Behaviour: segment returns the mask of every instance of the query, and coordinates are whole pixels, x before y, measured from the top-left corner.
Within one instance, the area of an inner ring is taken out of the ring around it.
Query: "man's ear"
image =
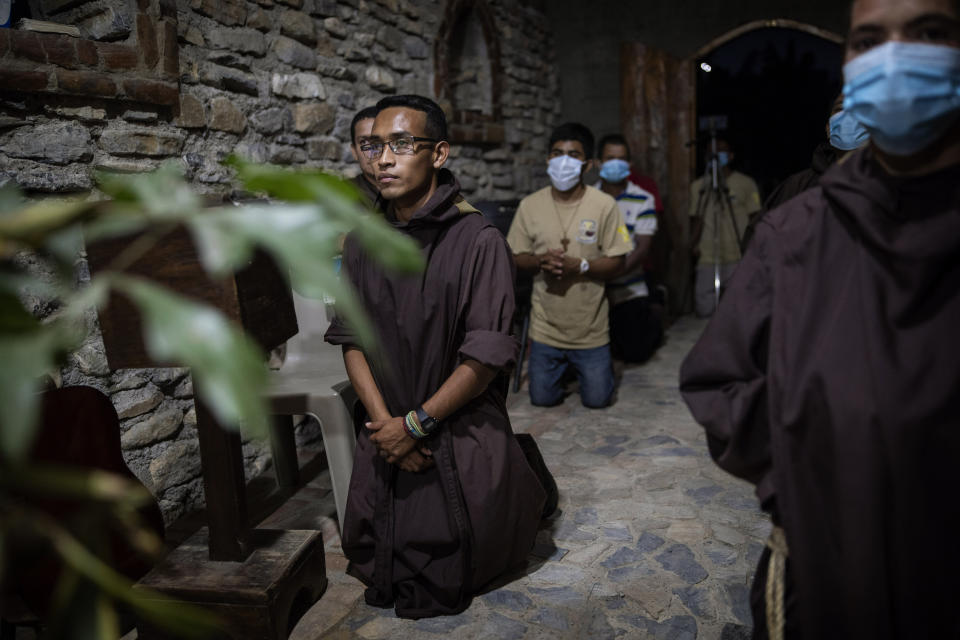
[[[585,162],[583,166],[581,171],[581,175],[588,173],[589,171],[597,166],[597,159],[591,158]]]
[[[356,145],[352,144],[350,146],[350,150],[355,162],[360,162],[360,158],[357,149]]]
[[[446,141],[441,141],[435,145],[433,153],[433,165],[436,169],[440,169],[448,159],[450,151],[450,144]]]

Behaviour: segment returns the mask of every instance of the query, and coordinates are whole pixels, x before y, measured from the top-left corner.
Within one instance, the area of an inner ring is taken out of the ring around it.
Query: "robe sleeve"
[[[700,339],[685,359],[680,369],[680,390],[695,420],[706,429],[710,454],[718,465],[730,473],[754,483],[762,504],[774,495],[767,393],[767,358],[769,350],[769,331],[772,302],[772,286],[768,257],[774,230],[767,224],[760,224],[750,248],[733,275],[717,310]]]
[[[340,313],[336,312],[324,336],[326,342],[334,345],[353,346],[360,347],[359,342],[353,330],[345,321]],[[360,253],[353,239],[348,236],[344,246],[341,264],[341,278],[347,278],[349,285],[356,291],[358,290],[359,258]]]
[[[514,290],[514,263],[510,249],[498,230],[486,227],[478,234],[470,260],[463,273],[466,279],[463,312],[465,335],[458,351],[461,360],[470,359],[498,369],[507,368],[515,362],[518,349],[518,341],[510,334],[515,305]]]

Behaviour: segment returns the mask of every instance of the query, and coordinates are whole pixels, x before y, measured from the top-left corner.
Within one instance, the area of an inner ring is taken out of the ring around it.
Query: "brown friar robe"
[[[365,203],[372,207],[379,204],[379,192],[366,178],[363,173],[361,173],[350,180],[360,193]]]
[[[826,639],[960,638],[960,291],[960,165],[912,180],[888,176],[868,148],[852,154],[824,175],[818,186],[765,215],[707,330],[681,366],[681,391],[695,418],[706,428],[711,454],[721,467],[756,484],[758,496],[785,527],[796,610],[787,610],[788,638]]]
[[[480,588],[507,571],[522,567],[533,545],[544,502],[545,492],[514,439],[501,390],[493,383],[483,393],[443,421],[438,431],[426,440],[437,465],[424,473],[406,473],[380,459],[364,428],[359,435],[342,534],[343,549],[351,564],[351,572],[365,582],[367,603],[382,607],[394,602],[397,615],[415,618],[461,612]],[[342,265],[376,328],[380,350],[365,353],[374,377],[392,416],[401,416],[422,405],[466,358],[497,368],[506,368],[516,360],[517,343],[510,333],[514,304],[512,255],[501,233],[459,197],[459,183],[448,170],[440,170],[438,191],[407,223],[394,225],[421,245],[427,264],[425,272],[411,276],[389,273],[348,239]],[[329,343],[359,346],[351,329],[337,318],[325,335]]]

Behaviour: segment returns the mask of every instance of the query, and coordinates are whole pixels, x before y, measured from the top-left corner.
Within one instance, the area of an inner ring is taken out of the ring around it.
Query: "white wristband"
[[[583,274],[589,271],[590,265],[589,267],[589,263],[585,258],[581,258],[580,267],[580,273]]]

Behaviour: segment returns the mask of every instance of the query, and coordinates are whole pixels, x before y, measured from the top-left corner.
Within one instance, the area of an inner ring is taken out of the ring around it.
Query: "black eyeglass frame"
[[[412,155],[417,152],[416,143],[421,142],[427,142],[438,143],[440,140],[432,138],[413,136],[401,136],[385,141],[381,141],[375,142],[368,140],[363,141],[359,147],[360,151],[370,160],[380,158],[385,147],[389,146],[393,153],[399,155]],[[411,151],[408,153],[400,153],[395,146],[396,142],[412,140]]]

